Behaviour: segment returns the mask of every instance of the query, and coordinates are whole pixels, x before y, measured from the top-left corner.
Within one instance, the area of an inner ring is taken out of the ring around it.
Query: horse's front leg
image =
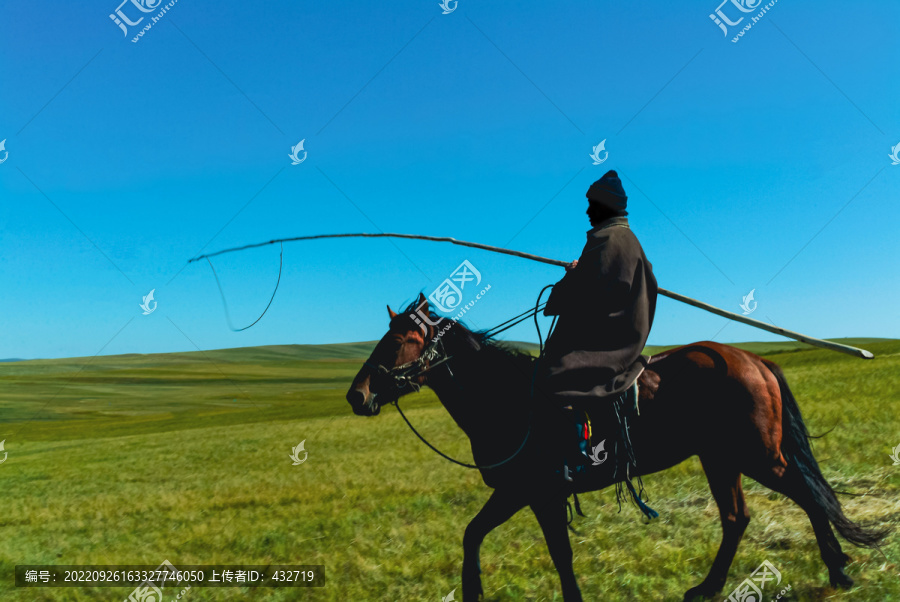
[[[545,538],[552,559],[561,581],[564,602],[582,602],[582,598],[572,564],[573,554],[567,529],[567,522],[566,499],[563,494],[546,497],[539,502],[534,503],[530,506],[539,523]]]
[[[480,576],[481,571],[480,566],[479,552],[481,544],[489,532],[506,521],[525,505],[523,497],[517,497],[513,492],[506,490],[495,490],[483,507],[468,525],[464,533],[463,544],[464,556],[462,570],[462,598],[464,602],[471,602],[484,599]]]

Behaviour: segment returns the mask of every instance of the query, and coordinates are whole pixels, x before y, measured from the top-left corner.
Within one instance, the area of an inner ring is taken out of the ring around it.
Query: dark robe
[[[627,389],[642,372],[647,360],[640,355],[648,338],[654,317],[657,295],[657,283],[640,243],[629,227],[627,218],[618,217],[605,220],[587,233],[587,242],[575,268],[567,272],[564,278],[554,286],[544,311],[544,315],[559,315],[557,325],[546,345],[541,390],[564,404],[616,395]]]

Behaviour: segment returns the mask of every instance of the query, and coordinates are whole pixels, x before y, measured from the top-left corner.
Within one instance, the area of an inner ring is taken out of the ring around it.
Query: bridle
[[[448,355],[442,341],[441,336],[434,334],[434,326],[429,324],[431,339],[417,359],[389,369],[382,365],[374,365],[367,361],[363,364],[384,378],[393,380],[393,388],[390,392],[393,398],[389,403],[395,406],[403,419],[415,435],[432,450],[442,457],[456,464],[467,468],[485,470],[499,467],[513,460],[524,448],[530,436],[532,428],[532,419],[529,418],[528,429],[522,442],[515,452],[502,461],[488,465],[482,465],[470,464],[456,460],[442,452],[426,440],[415,428],[410,422],[399,405],[399,398],[408,388],[414,392],[420,391],[421,387],[415,380],[440,365],[445,364],[449,373],[453,378],[453,374],[448,362],[453,357]]]
[[[446,353],[441,337],[433,335],[431,341],[425,346],[417,359],[389,369],[381,364],[375,365],[367,361],[363,364],[376,372],[382,378],[393,380],[393,389],[390,393],[396,393],[398,397],[408,389],[413,392],[419,392],[421,387],[416,381],[423,375],[436,367],[449,361],[453,357]],[[396,400],[390,402],[396,404]],[[435,327],[431,326],[430,331]]]

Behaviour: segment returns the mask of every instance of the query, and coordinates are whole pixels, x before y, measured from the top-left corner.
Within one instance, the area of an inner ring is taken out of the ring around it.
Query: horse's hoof
[[[691,602],[698,599],[709,599],[715,596],[722,588],[715,588],[701,583],[701,584],[690,589],[684,594],[683,602]]]
[[[830,583],[833,588],[845,589],[849,589],[854,585],[854,581],[847,575],[842,571],[841,572],[832,574],[830,579]]]

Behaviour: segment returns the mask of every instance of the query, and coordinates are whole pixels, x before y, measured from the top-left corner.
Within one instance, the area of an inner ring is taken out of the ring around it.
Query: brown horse
[[[743,473],[797,503],[809,516],[832,587],[848,588],[853,582],[843,569],[851,559],[844,553],[831,527],[856,546],[877,548],[887,531],[870,531],[848,519],[812,454],[801,413],[780,368],[772,362],[736,348],[712,342],[699,342],[656,355],[640,378],[639,411],[631,433],[638,475],[667,469],[696,454],[700,459],[719,510],[723,534],[720,547],[706,579],[685,593],[685,601],[700,596],[710,597],[723,589],[731,563],[750,519],[740,481]],[[422,294],[402,315],[389,310],[390,327],[352,383],[346,397],[356,415],[375,416],[384,405],[427,384],[471,441],[473,455],[486,484],[495,491],[467,527],[463,539],[462,600],[482,599],[479,548],[486,535],[528,504],[537,518],[562,584],[565,602],[582,601],[572,564],[572,553],[567,528],[567,499],[572,493],[602,489],[615,483],[606,472],[600,477],[589,472],[570,483],[562,480],[548,450],[558,440],[554,417],[559,411],[532,394],[534,358],[506,348],[456,323],[437,317],[421,321],[414,313],[417,307],[429,307]]]

